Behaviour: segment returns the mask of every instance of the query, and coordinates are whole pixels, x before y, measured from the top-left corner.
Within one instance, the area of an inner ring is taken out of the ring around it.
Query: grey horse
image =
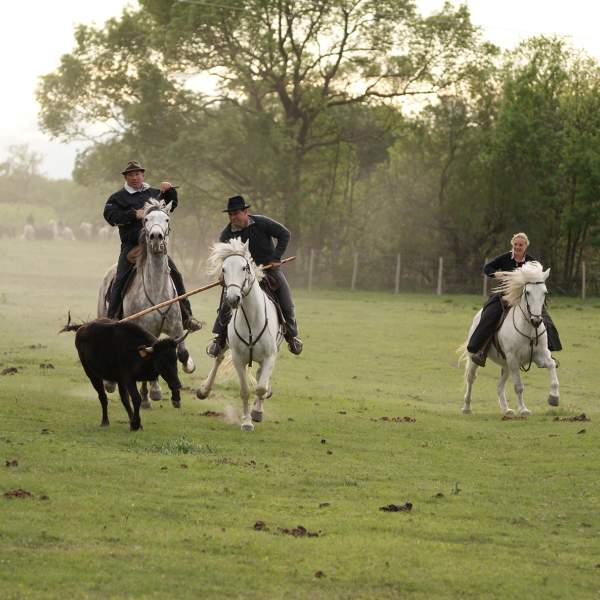
[[[152,306],[176,297],[177,293],[170,276],[167,254],[171,205],[152,198],[144,207],[143,227],[140,237],[140,252],[136,259],[136,271],[124,297],[123,304],[123,313],[124,317],[134,314]],[[135,321],[156,337],[165,334],[175,339],[183,337],[182,317],[179,303],[175,302],[167,307],[153,311]],[[100,288],[98,300],[98,318],[107,316],[106,292],[116,272],[115,264],[105,274]],[[177,348],[177,355],[186,373],[192,373],[195,369],[195,364],[185,346],[185,342],[181,341]],[[150,384],[150,399],[159,400],[163,397],[157,379]],[[148,396],[147,385],[144,381],[141,388],[143,408],[152,408]],[[105,387],[109,392],[114,390],[114,383],[106,382]]]

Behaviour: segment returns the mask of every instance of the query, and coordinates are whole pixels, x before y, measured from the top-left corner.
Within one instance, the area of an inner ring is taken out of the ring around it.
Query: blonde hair
[[[527,235],[523,232],[519,232],[519,233],[514,234],[511,239],[511,247],[516,238],[523,238],[525,241],[527,246],[529,246],[529,240]]]

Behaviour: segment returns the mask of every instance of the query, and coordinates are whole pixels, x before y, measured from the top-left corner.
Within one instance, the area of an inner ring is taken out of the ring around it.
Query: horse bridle
[[[243,258],[247,265],[243,268],[246,273],[244,280],[241,286],[235,283],[231,283],[223,286],[226,292],[229,287],[237,287],[240,291],[242,297],[246,297],[249,293],[256,279],[252,272],[252,269],[249,261],[245,255],[238,253],[227,255],[227,257],[223,260],[223,264],[229,257],[238,256]],[[250,275],[254,276],[253,277],[252,282],[248,286],[246,292],[244,292],[244,287],[248,284]]]
[[[252,329],[243,306],[241,302],[235,310],[233,316],[233,327],[237,337],[249,350],[249,367],[252,367],[253,361],[253,348],[262,337],[268,326],[266,295],[263,297],[264,303],[264,325],[257,337],[253,339]],[[252,268],[248,259],[244,254],[237,253],[228,255],[222,262],[233,256],[240,256],[245,260],[246,264],[244,268],[246,275],[244,281],[241,286],[233,283],[224,285],[226,294],[229,287],[235,287],[239,289],[243,298],[247,297],[256,281],[256,277],[253,273]],[[245,340],[239,332],[236,326],[236,320],[238,309],[241,309],[242,314],[246,323],[248,329],[249,339]],[[248,284],[250,275],[252,275],[252,280],[248,287],[244,294],[244,287]]]
[[[156,206],[152,206],[144,215],[144,226],[143,224],[145,234],[147,239],[149,237],[150,233],[146,227],[146,222],[145,220],[148,215],[153,212],[159,211],[164,212],[168,217],[168,214],[160,207]],[[164,249],[163,254],[167,254],[167,239],[170,234],[170,219],[167,223],[166,231],[163,231],[164,238],[163,241],[164,245]]]
[[[546,327],[541,333],[538,331],[539,325],[535,328],[535,336],[529,336],[518,329],[515,322],[515,312],[513,309],[512,317],[513,325],[516,331],[524,337],[529,340],[530,346],[530,356],[527,368],[523,366],[519,367],[526,373],[530,370],[533,360],[533,356],[534,346],[537,346],[539,342],[539,338],[547,332]],[[538,281],[536,282],[528,282],[524,284],[523,289],[521,293],[521,297],[525,297],[526,308],[529,315],[529,322],[533,325],[530,320],[533,318],[543,319],[542,313],[538,314],[532,313],[529,304],[526,289],[527,285],[541,285],[546,283],[543,281]],[[518,306],[524,317],[528,318],[521,306],[520,301]]]

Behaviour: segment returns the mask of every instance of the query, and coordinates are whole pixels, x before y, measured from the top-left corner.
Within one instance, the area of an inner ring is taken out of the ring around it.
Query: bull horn
[[[145,347],[144,348],[145,352],[149,353],[147,354],[152,354],[154,351],[154,347],[152,346],[147,346]]]
[[[190,332],[188,329],[183,335],[179,337],[174,339],[174,340],[177,345],[184,341],[187,336],[188,336]]]

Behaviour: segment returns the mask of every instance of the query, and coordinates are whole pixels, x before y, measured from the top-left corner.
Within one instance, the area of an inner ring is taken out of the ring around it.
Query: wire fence
[[[309,291],[319,287],[332,287],[350,290],[369,290],[388,291],[395,294],[410,292],[438,294],[457,293],[488,295],[492,291],[493,281],[483,274],[483,267],[489,258],[476,262],[471,259],[462,260],[445,257],[430,258],[414,254],[379,255],[371,258],[357,252],[336,257],[335,265],[332,257],[316,250],[298,251],[295,263],[286,269],[286,276],[294,287],[305,288]],[[582,296],[582,298],[600,296],[600,259],[590,261],[582,261],[576,277],[567,290],[563,289],[557,284],[553,286],[552,275],[548,281],[548,289],[556,293]]]

